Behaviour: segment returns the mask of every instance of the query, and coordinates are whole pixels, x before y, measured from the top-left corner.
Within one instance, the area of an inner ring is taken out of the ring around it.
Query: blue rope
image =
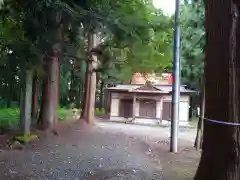
[[[240,123],[228,122],[227,122],[216,120],[205,118],[204,119],[210,122],[221,124],[228,125],[236,126],[240,126]]]

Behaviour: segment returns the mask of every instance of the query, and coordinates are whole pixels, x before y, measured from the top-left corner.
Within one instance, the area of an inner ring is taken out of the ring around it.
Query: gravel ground
[[[129,136],[142,137],[146,137],[152,139],[163,139],[168,140],[170,137],[170,127],[150,126],[143,125],[131,124],[118,123],[102,121],[97,123],[98,127],[101,127],[102,129],[114,132],[121,132],[126,135]],[[192,128],[181,127],[180,126],[178,135],[179,139],[179,143],[184,142],[184,144],[193,144],[196,136],[197,130]]]
[[[168,180],[164,175],[160,164],[155,164],[146,152],[148,149],[143,149],[141,142],[128,137],[122,133],[114,130],[96,127],[87,131],[74,126],[66,132],[60,133],[60,136],[52,136],[45,139],[42,139],[32,147],[21,151],[13,150],[0,152],[0,170],[1,180],[21,180],[25,179],[54,180],[86,180],[138,180]]]
[[[192,180],[196,172],[201,154],[201,151],[196,151],[193,146],[196,134],[196,129],[184,127],[180,127],[179,132],[179,140],[178,153],[174,154],[169,152],[170,148],[170,127],[151,126],[147,126],[132,124],[127,124],[108,122],[104,121],[97,124],[102,130],[121,133],[128,137],[136,141],[140,141],[143,143],[142,145],[149,149],[148,154],[157,164],[161,164],[164,174],[168,180]]]

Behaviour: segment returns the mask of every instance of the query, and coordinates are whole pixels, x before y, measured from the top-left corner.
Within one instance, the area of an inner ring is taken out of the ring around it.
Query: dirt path
[[[170,137],[170,127],[151,126],[143,125],[129,124],[110,122],[105,121],[101,121],[97,123],[98,126],[106,130],[110,130],[114,132],[121,132],[129,136],[133,136],[150,137],[153,139],[169,139]],[[190,128],[181,127],[179,130],[179,139],[180,143],[183,142],[193,143],[195,139],[196,133],[196,129]]]
[[[98,127],[85,130],[79,127],[78,124],[74,124],[61,132],[60,131],[60,136],[48,136],[38,142],[29,149],[18,151],[13,150],[0,152],[0,168],[1,180],[8,180],[13,179],[18,180],[23,179],[62,180],[60,179],[69,180],[106,180],[111,179],[120,180],[142,180],[163,180],[167,179],[164,175],[160,164],[156,164],[146,152],[148,151],[147,147],[143,146],[141,141],[130,138],[123,134],[117,131],[113,132],[108,130],[104,130]]]
[[[98,125],[104,131],[109,131],[121,133],[136,141],[141,141],[143,146],[145,146],[145,149],[149,149],[147,153],[158,165],[160,163],[165,175],[167,176],[169,180],[192,180],[196,171],[200,157],[201,152],[197,152],[193,147],[193,143],[195,139],[196,129],[180,128],[179,137],[179,151],[176,155],[169,152],[170,144],[170,138],[169,140],[170,132],[170,128],[168,127],[141,126],[132,124],[123,124],[107,122],[99,122]]]

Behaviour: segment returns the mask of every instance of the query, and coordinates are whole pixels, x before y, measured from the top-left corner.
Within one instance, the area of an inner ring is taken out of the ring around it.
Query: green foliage
[[[121,40],[116,36],[114,35],[107,38],[101,47],[102,51],[100,58],[101,63],[98,71],[102,73],[101,75],[105,81],[109,81],[119,82],[116,80],[129,80],[134,72],[152,72],[156,71],[163,70],[171,66],[171,47],[172,25],[171,19],[165,16],[161,12],[157,12],[153,9],[146,7],[144,12],[147,11],[146,17],[142,19],[140,18],[141,22],[145,21],[146,26],[141,30],[140,26],[138,32],[139,36],[135,36],[128,38],[124,38]]]
[[[171,58],[170,53],[171,53],[170,48],[163,40],[164,40],[165,36],[164,32],[158,32],[153,34],[152,39],[149,43],[146,43],[139,41],[133,44],[131,48],[128,48],[122,49],[122,56],[118,57],[119,61],[120,69],[119,78],[126,79],[130,79],[128,78],[132,76],[132,73],[137,72],[151,72],[155,71],[159,69],[164,69],[168,67],[170,63]]]
[[[144,72],[150,72],[160,70],[170,66],[171,52],[172,20],[153,8],[151,1],[141,0],[121,0],[117,2],[110,0],[93,0],[89,1],[63,0],[37,0],[25,1],[5,0],[1,10],[0,21],[0,94],[1,101],[8,105],[11,102],[19,102],[21,71],[28,67],[36,69],[40,80],[46,75],[42,68],[45,62],[45,57],[57,56],[61,58],[60,67],[60,104],[64,107],[68,104],[81,102],[85,75],[86,65],[85,61],[88,59],[88,50],[87,35],[93,31],[98,33],[98,38],[102,40],[101,56],[99,58],[98,79],[103,82],[103,87],[110,84],[113,85],[131,77],[132,73],[137,71]],[[68,113],[64,110],[60,110],[59,114],[60,120],[65,119]],[[18,115],[9,118],[18,124]]]
[[[77,106],[73,103],[69,103],[64,107],[69,110],[70,110],[76,107]]]
[[[181,68],[182,82],[190,87],[194,89],[199,90],[201,79],[204,69],[203,70],[204,64],[203,60],[204,56],[205,35],[204,26],[204,6],[202,1],[198,1],[191,4],[186,4],[182,6],[182,10],[181,14],[182,22],[181,26],[182,30],[182,39]]]
[[[71,116],[73,112],[72,113],[72,109],[68,110],[70,109],[59,108],[61,109],[58,109],[59,120],[62,121],[66,120],[69,116]]]
[[[102,108],[96,108],[95,111],[95,116],[101,116],[105,115],[105,110]]]
[[[0,110],[0,130],[11,129],[16,129],[18,126],[19,122],[20,112],[19,108],[3,108],[1,109]],[[61,108],[58,109],[59,120],[62,121],[63,121],[68,117],[72,115],[72,110]]]
[[[5,109],[0,109],[0,129],[4,130],[5,129],[16,129],[18,126],[19,118],[19,114],[20,112],[18,108],[3,108]]]
[[[71,72],[69,70],[71,67],[70,62],[65,59],[63,59],[61,64],[60,65],[60,75],[59,79],[60,78],[59,82],[60,86],[59,87],[60,103],[63,107],[64,106],[68,103],[67,99],[68,95],[68,89],[69,85],[68,83],[70,82],[71,78]]]
[[[14,64],[17,66],[23,67],[25,68],[32,65],[37,65],[38,61],[39,50],[36,46],[36,42],[33,42],[29,40],[25,33],[24,28],[23,21],[21,21],[22,14],[21,12],[17,12],[13,13],[7,11],[6,14],[2,13],[0,17],[1,18],[0,23],[1,32],[0,33],[1,43],[0,41],[1,53],[1,59],[10,61],[14,59],[15,60]],[[2,62],[1,61],[1,65],[5,65],[2,63],[6,62],[6,61]]]

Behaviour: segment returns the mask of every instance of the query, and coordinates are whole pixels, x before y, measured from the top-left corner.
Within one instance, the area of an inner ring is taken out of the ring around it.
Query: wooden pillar
[[[159,99],[157,100],[156,101],[156,118],[160,124],[161,114],[161,100]]]
[[[132,120],[135,120],[136,108],[136,94],[134,94],[133,97],[133,107],[132,112],[133,110],[132,114],[133,118],[132,116]]]

